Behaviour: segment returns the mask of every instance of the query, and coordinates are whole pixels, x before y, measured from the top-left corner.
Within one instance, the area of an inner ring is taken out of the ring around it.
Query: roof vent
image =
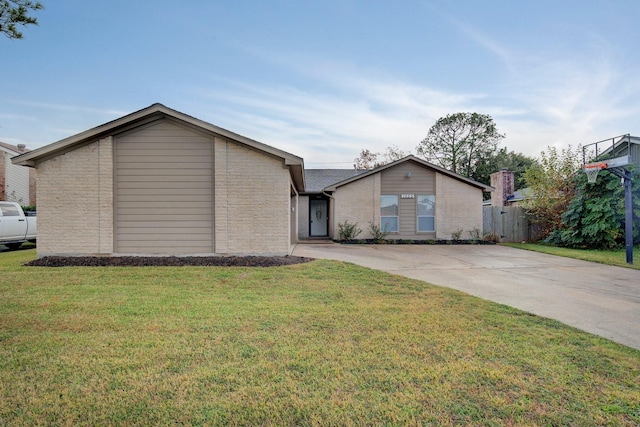
[[[18,144],[17,147],[20,152],[22,152],[26,150],[26,145],[24,144]]]

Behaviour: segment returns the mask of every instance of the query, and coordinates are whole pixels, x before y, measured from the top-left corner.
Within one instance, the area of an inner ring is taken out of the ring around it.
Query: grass
[[[0,425],[379,425],[612,425],[631,426],[640,424],[640,352],[540,317],[451,290],[341,262],[322,260],[293,266],[273,268],[156,267],[142,268],[42,268],[21,266],[36,255],[33,250],[0,253]]]
[[[536,243],[503,243],[502,245],[554,255],[572,258],[610,265],[636,269],[640,269],[640,247],[634,247],[633,252],[634,265],[630,265],[626,263],[626,249],[611,250],[575,249],[566,248]]]

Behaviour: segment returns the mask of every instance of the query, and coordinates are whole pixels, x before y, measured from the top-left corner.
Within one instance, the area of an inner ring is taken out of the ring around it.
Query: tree
[[[361,170],[372,169],[395,161],[407,156],[410,153],[400,149],[397,145],[393,145],[386,148],[386,150],[382,153],[376,153],[366,149],[361,150],[359,157],[354,159],[354,167]]]
[[[471,178],[479,182],[490,185],[490,175],[504,168],[515,173],[515,189],[521,189],[527,186],[524,180],[524,171],[534,165],[538,161],[534,158],[523,154],[510,151],[503,147],[499,149],[493,154],[488,155],[479,160],[477,164],[474,172]]]
[[[9,39],[19,39],[23,38],[23,34],[17,29],[16,25],[22,25],[24,26],[32,24],[37,25],[37,18],[28,15],[29,11],[36,11],[42,9],[43,5],[39,1],[25,0],[0,0],[0,32],[4,33]]]
[[[405,157],[411,153],[400,149],[397,145],[393,145],[386,148],[385,152],[381,154],[382,158],[382,162],[379,163],[375,166],[381,166],[401,159]]]
[[[529,198],[523,202],[533,221],[540,224],[542,233],[545,237],[554,230],[560,228],[562,223],[562,215],[567,209],[576,192],[576,184],[574,180],[574,176],[581,166],[580,146],[574,151],[570,145],[569,147],[560,151],[554,147],[548,147],[546,152],[542,152],[540,161],[525,170],[524,177],[526,186],[530,188]]]
[[[575,248],[604,249],[613,249],[624,245],[625,238],[624,233],[625,210],[624,199],[624,189],[619,177],[605,170],[600,172],[595,183],[588,183],[585,173],[577,173],[574,178],[576,186],[576,194],[571,201],[567,209],[562,215],[562,222],[560,227],[552,231],[545,241],[553,244]],[[640,173],[636,169],[632,172],[633,194],[640,194]],[[634,222],[637,223],[640,216],[640,200],[635,196],[633,203]],[[637,226],[634,232],[634,244],[639,242]]]
[[[474,113],[466,113],[462,112],[448,115],[437,120],[435,124],[431,127],[427,135],[417,147],[417,154],[428,161],[467,177],[475,179],[477,175],[476,170],[483,159],[496,153],[498,142],[506,136],[499,133],[495,123],[490,115]]]
[[[376,164],[375,164],[378,154],[371,151],[367,149],[363,149],[360,153],[359,157],[354,159],[354,165],[356,169],[360,170],[373,169]]]

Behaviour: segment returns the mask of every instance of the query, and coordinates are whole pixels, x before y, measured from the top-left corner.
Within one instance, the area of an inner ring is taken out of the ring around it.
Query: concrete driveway
[[[618,267],[609,266],[495,245],[344,245],[327,243],[323,244],[298,244],[292,254],[297,256],[341,260],[459,290],[489,300],[521,309],[534,314],[554,319],[583,330],[640,350],[640,271]]]

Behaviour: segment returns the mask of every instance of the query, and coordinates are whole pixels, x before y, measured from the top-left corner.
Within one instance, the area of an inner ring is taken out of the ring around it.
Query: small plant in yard
[[[484,234],[483,239],[486,242],[500,243],[500,237],[498,234],[489,232]]]
[[[341,223],[338,224],[339,232],[339,239],[342,241],[348,241],[353,240],[363,231],[357,227],[357,223],[350,223],[347,219]]]
[[[368,229],[372,237],[372,240],[377,243],[380,243],[384,241],[389,233],[385,228],[384,231],[381,227],[376,224],[372,222],[369,222],[369,224]]]
[[[474,240],[478,241],[482,240],[482,231],[476,227],[468,232],[469,233],[472,240]]]
[[[463,234],[463,230],[460,228],[459,227],[456,231],[451,233],[452,239],[455,240],[461,240],[462,234]]]

